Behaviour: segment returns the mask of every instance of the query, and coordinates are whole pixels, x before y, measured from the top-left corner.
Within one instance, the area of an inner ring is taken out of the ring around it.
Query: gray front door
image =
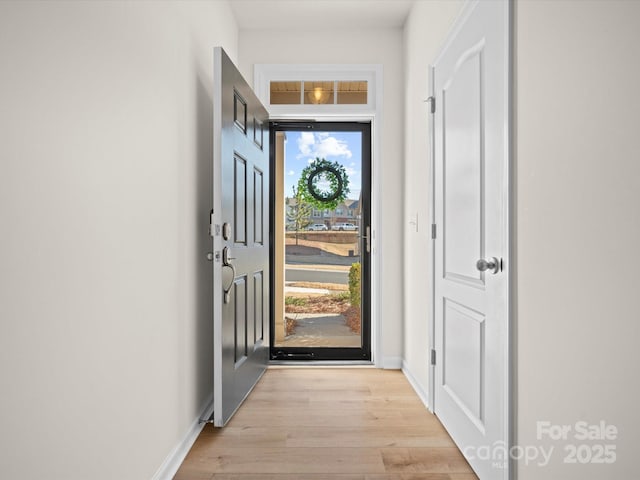
[[[269,245],[268,196],[269,176],[268,113],[222,48],[218,47],[214,51],[214,179],[214,205],[211,228],[214,247],[214,425],[223,427],[241,404],[266,369],[269,352]]]

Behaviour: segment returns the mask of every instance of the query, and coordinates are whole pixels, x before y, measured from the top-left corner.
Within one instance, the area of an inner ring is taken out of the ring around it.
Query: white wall
[[[434,59],[460,10],[463,1],[441,0],[442,1],[416,2],[405,25],[404,35],[405,75],[405,123],[407,127],[404,133],[406,163],[404,177],[404,214],[402,218],[402,230],[404,234],[404,300],[405,308],[404,323],[404,366],[416,385],[425,395],[428,391],[429,363],[429,343],[428,320],[431,309],[431,233],[430,205],[431,201],[429,168],[430,150],[428,134],[429,122],[429,104],[423,101],[429,97],[428,67]],[[409,223],[417,220],[418,227]]]
[[[105,479],[149,479],[196,419],[212,390],[210,266],[204,256],[208,249],[207,218],[211,202],[211,137],[212,47],[221,43],[233,57],[237,57],[237,29],[227,2],[0,2],[0,358],[0,478]]]
[[[355,28],[347,30],[241,30],[239,38],[239,68],[249,83],[253,85],[253,65],[257,63],[311,63],[382,64],[384,69],[384,106],[383,135],[380,159],[381,169],[380,181],[381,229],[381,246],[382,263],[380,275],[381,281],[381,313],[382,325],[381,338],[382,342],[380,355],[385,366],[398,366],[402,353],[402,322],[403,310],[402,287],[403,283],[401,255],[402,243],[403,167],[404,169],[402,136],[403,128],[403,88],[402,29],[359,30]]]
[[[581,420],[593,423],[603,420],[619,427],[619,438],[612,442],[559,442],[549,467],[542,469],[520,464],[520,480],[548,478],[577,479],[628,479],[638,477],[637,450],[640,440],[640,415],[637,404],[640,391],[637,370],[640,359],[640,317],[637,306],[640,265],[640,157],[638,153],[640,67],[637,60],[637,47],[640,43],[640,2],[621,1],[562,1],[546,2],[520,1],[517,5],[517,322],[517,408],[518,442],[523,445],[551,445],[536,439],[536,422],[542,420],[571,425]],[[618,461],[612,465],[569,465],[563,463],[565,443],[617,444]]]

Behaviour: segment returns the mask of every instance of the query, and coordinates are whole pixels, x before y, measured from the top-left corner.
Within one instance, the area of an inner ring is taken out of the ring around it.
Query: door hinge
[[[431,349],[431,354],[430,359],[431,365],[435,366],[436,364],[436,351],[435,349]]]
[[[430,96],[424,101],[430,103],[430,112],[431,114],[435,114],[436,108],[436,100],[435,96]]]
[[[436,235],[437,231],[436,224],[432,224],[431,227],[431,237],[432,239],[436,239]]]

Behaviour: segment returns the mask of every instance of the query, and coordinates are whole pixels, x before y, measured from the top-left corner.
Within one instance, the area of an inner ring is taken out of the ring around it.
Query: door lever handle
[[[480,272],[484,272],[488,270],[495,275],[500,270],[501,262],[496,257],[492,257],[492,258],[488,260],[484,259],[479,259],[476,263],[476,267]]]
[[[230,292],[235,282],[236,273],[235,266],[229,261],[235,259],[235,257],[229,257],[229,247],[224,247],[223,252],[222,268],[226,267],[230,268],[232,272],[231,281],[227,287],[223,287],[223,300],[225,304],[230,302]]]

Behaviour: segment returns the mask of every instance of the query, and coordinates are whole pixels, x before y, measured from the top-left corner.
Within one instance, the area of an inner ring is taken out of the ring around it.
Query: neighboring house
[[[326,209],[324,210],[313,208],[309,217],[307,223],[324,223],[329,228],[338,223],[353,223],[357,225],[359,223],[361,212],[359,200],[347,199],[333,210]],[[297,200],[294,198],[287,197],[285,201],[287,220],[287,229],[292,223],[289,220],[294,213],[297,206]]]

